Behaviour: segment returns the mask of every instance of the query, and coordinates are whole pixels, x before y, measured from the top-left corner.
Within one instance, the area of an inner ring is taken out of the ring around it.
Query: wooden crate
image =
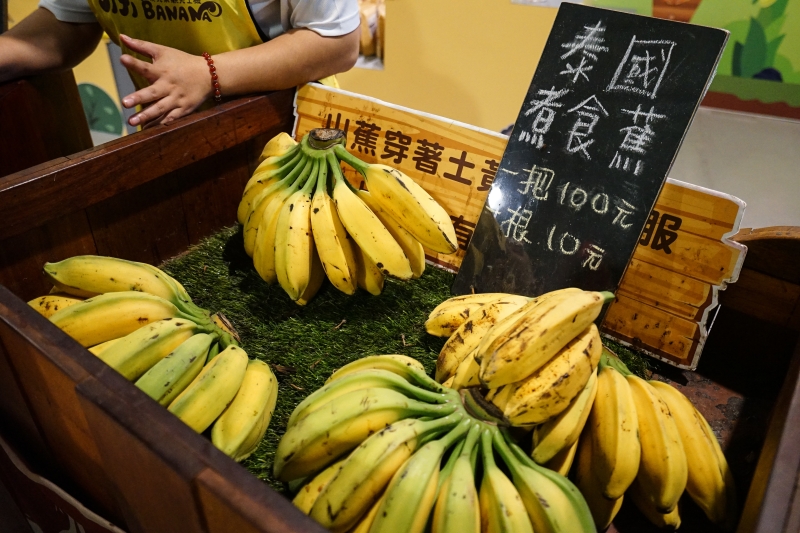
[[[0,417],[0,432],[36,469],[101,514],[130,532],[179,531],[225,532],[274,531],[310,532],[323,530],[268,487],[199,436],[31,309],[24,301],[50,290],[40,270],[43,263],[85,253],[108,255],[155,264],[182,252],[205,236],[234,223],[236,207],[244,185],[265,142],[280,131],[290,132],[293,124],[292,90],[239,99],[181,120],[168,127],[160,127],[0,178],[0,211],[5,215],[0,230]],[[782,387],[768,431],[756,437],[765,443],[746,505],[742,532],[790,531],[783,526],[795,523],[800,506],[794,488],[800,468],[800,378],[800,348],[789,366],[792,349],[782,349],[772,357],[789,370],[767,377],[766,387]],[[719,336],[757,335],[770,318],[769,312],[753,320],[751,331],[731,330]],[[730,292],[741,304],[730,312],[748,319],[748,294]],[[752,271],[775,281],[774,272],[762,265]],[[713,374],[704,386],[716,386]],[[746,264],[759,261],[757,252]],[[714,361],[712,352],[703,356]]]

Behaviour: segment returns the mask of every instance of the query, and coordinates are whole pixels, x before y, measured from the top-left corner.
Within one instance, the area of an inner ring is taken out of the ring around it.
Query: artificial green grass
[[[424,323],[433,307],[449,297],[454,275],[439,269],[428,267],[421,278],[408,282],[387,279],[383,293],[375,297],[362,290],[351,296],[345,295],[326,283],[306,307],[293,303],[279,285],[270,286],[261,280],[244,250],[241,231],[238,227],[224,230],[192,248],[185,254],[162,265],[163,269],[181,282],[198,305],[213,312],[222,312],[232,323],[242,339],[242,347],[250,356],[271,364],[279,381],[279,391],[276,409],[265,438],[255,453],[242,463],[250,472],[283,493],[289,493],[284,485],[272,476],[272,464],[275,450],[291,413],[299,402],[322,385],[334,370],[353,360],[369,355],[395,353],[411,356],[422,362],[428,372],[432,374],[437,356],[446,339],[434,337],[425,332]]]
[[[383,293],[377,297],[360,290],[351,296],[343,294],[326,282],[306,307],[293,303],[279,285],[268,286],[258,275],[244,249],[241,230],[239,226],[224,230],[193,247],[185,254],[162,265],[163,269],[181,282],[198,305],[213,312],[221,312],[231,321],[241,337],[242,347],[250,357],[260,359],[272,365],[279,382],[279,392],[275,412],[266,435],[256,452],[242,463],[245,468],[280,492],[289,495],[287,487],[272,476],[272,464],[275,451],[292,410],[308,395],[320,387],[336,369],[356,359],[370,355],[396,353],[411,356],[422,362],[432,376],[438,354],[446,339],[426,334],[424,323],[433,308],[449,297],[455,275],[429,266],[421,278],[407,282],[387,279]],[[646,358],[616,343],[609,343],[612,350],[619,355],[634,373],[644,377],[647,371]]]

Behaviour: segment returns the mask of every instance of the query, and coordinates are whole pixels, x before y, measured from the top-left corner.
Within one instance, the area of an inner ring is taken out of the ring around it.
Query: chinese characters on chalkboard
[[[534,295],[566,286],[579,286],[586,289],[614,290],[618,285],[686,131],[709,82],[728,35],[724,31],[564,3],[560,10],[495,176],[489,196],[453,289],[454,293],[500,291]],[[669,232],[675,230],[674,221],[651,221],[654,246],[670,247]]]

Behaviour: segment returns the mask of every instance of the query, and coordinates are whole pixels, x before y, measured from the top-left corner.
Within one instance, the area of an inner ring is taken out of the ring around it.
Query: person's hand
[[[152,63],[145,62],[127,54],[121,55],[121,62],[129,71],[137,73],[148,81],[150,85],[123,98],[122,103],[124,107],[129,108],[139,105],[146,106],[143,111],[132,116],[127,122],[133,126],[140,125],[144,127],[160,124],[168,124],[176,119],[192,112],[212,94],[211,80],[206,60],[201,56],[194,56],[172,48],[120,35],[121,42],[131,50],[152,58]]]

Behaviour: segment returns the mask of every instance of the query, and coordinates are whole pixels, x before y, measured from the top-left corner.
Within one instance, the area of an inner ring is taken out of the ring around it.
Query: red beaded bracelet
[[[210,75],[211,73],[212,86],[214,90],[214,98],[216,102],[221,102],[222,96],[220,90],[220,86],[218,82],[218,77],[216,73],[216,68],[214,65],[213,59],[211,57],[207,52],[203,52],[203,56],[206,60],[209,67]]]

